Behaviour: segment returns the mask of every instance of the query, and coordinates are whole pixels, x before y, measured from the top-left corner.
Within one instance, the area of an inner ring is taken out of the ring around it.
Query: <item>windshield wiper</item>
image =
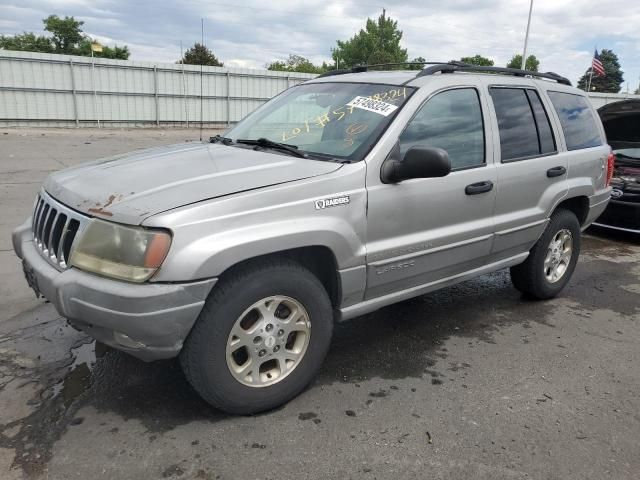
[[[285,151],[295,156],[302,158],[308,158],[308,155],[304,152],[299,150],[297,146],[272,141],[266,138],[258,138],[257,140],[249,139],[240,139],[236,140],[236,144],[241,144],[254,145],[260,147],[270,148]]]
[[[220,134],[210,137],[209,142],[212,143],[221,143],[225,145],[231,145],[234,141],[230,138],[219,135]]]

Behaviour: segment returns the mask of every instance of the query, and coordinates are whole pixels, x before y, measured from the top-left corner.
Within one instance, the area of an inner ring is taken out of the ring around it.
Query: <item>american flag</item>
[[[593,73],[597,76],[605,76],[605,70],[602,62],[598,53],[597,49],[596,48],[592,62],[592,69]]]

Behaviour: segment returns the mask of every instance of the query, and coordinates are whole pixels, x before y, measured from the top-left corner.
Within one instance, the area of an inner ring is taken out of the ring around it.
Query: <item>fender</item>
[[[241,230],[227,231],[203,237],[192,243],[183,253],[188,256],[195,255],[202,262],[193,274],[193,278],[207,278],[216,277],[235,264],[254,257],[302,247],[317,246],[327,247],[334,255],[339,268],[344,269],[364,265],[365,251],[363,243],[349,224],[343,220],[332,218],[322,219],[296,219],[251,226]]]
[[[255,257],[296,248],[316,246],[326,247],[333,253],[339,270],[364,266],[366,255],[366,221],[367,193],[364,180],[365,168],[363,161],[355,164],[346,164],[337,172],[271,187],[214,199],[195,205],[190,205],[152,217],[144,222],[144,226],[170,228],[173,233],[172,247],[162,266],[151,281],[174,282],[192,281],[217,277],[232,266]],[[339,198],[349,198],[341,203]]]

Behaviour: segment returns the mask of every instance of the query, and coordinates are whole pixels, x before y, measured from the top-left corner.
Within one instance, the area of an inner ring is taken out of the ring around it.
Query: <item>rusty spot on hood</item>
[[[88,209],[88,212],[93,214],[106,216],[110,217],[114,215],[112,212],[106,210],[106,208],[112,205],[115,201],[119,201],[124,198],[124,194],[115,195],[117,194],[111,194],[103,206],[100,202],[96,202],[94,207]]]
[[[109,217],[113,216],[113,213],[105,210],[104,209],[103,207],[99,208],[89,208],[87,212],[92,213],[98,215],[108,216]]]
[[[105,203],[103,208],[107,208],[108,207],[113,203],[116,198],[116,196],[112,194],[113,195],[110,195],[106,203]]]

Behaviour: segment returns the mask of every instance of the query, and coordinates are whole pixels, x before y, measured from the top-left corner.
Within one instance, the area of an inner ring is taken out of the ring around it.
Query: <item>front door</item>
[[[486,114],[486,105],[477,88],[463,86],[434,93],[422,105],[400,136],[398,144],[400,158],[411,146],[420,145],[442,148],[448,152],[453,170],[447,177],[409,180],[394,184],[383,184],[370,175],[368,185],[367,282],[366,299],[443,280],[483,265],[490,254],[494,229],[492,217],[496,195],[496,172],[492,162],[486,163],[492,152],[487,152],[487,137],[484,127],[489,123]]]

